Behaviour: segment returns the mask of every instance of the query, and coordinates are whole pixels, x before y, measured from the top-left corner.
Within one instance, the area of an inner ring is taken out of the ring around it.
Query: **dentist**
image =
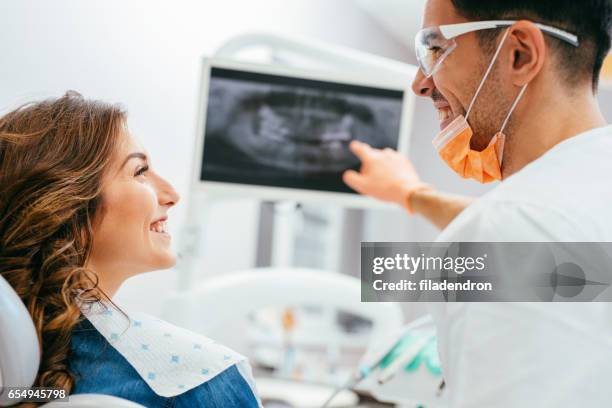
[[[441,118],[441,132],[432,141],[441,159],[461,177],[481,182],[504,181],[478,200],[446,194],[423,182],[409,160],[390,149],[378,150],[354,141],[350,147],[363,163],[359,172],[345,172],[344,182],[361,193],[400,205],[410,213],[421,215],[443,230],[438,240],[442,242],[480,241],[612,242],[612,180],[612,127],[607,127],[596,98],[600,68],[610,48],[612,5],[609,0],[539,0],[427,0],[422,29],[416,37],[415,47],[420,68],[413,83],[413,91],[419,96],[431,98]],[[512,407],[611,406],[612,390],[608,383],[612,375],[612,305],[604,303],[453,303],[431,305],[438,331],[440,354],[451,407]]]

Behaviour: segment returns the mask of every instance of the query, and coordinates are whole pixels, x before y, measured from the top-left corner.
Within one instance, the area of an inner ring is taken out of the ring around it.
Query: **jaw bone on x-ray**
[[[352,192],[341,180],[342,173],[349,168],[357,169],[361,163],[347,148],[350,141],[356,138],[378,148],[391,147],[397,149],[404,92],[398,91],[286,77],[216,68],[212,68],[209,89],[204,151],[201,179],[215,181],[340,192]]]

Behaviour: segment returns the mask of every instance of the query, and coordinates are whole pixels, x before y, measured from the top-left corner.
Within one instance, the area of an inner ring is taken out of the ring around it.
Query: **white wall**
[[[262,29],[308,36],[400,59],[408,58],[410,51],[390,36],[352,0],[207,0],[174,2],[121,0],[88,1],[72,0],[38,1],[3,0],[0,4],[0,113],[24,102],[49,96],[59,96],[69,89],[77,90],[87,97],[122,103],[128,109],[130,128],[144,143],[152,157],[154,166],[173,183],[182,196],[186,197],[196,121],[199,57],[211,53],[229,37],[247,31]],[[212,255],[205,266],[211,271],[233,270],[252,266],[253,217],[257,214],[257,207],[249,202],[218,209],[210,218],[209,237],[205,242]],[[176,275],[173,271],[165,271],[134,278],[126,283],[118,297],[156,313],[157,301],[168,288],[174,287]],[[179,205],[170,215],[170,231],[176,233],[185,216],[185,205]]]

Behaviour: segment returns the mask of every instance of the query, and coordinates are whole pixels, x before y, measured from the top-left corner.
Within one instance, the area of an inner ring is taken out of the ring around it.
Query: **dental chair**
[[[4,278],[0,275],[0,407],[5,407],[17,404],[20,400],[9,397],[9,387],[31,387],[35,380],[38,371],[40,360],[40,348],[34,325],[25,306],[17,294]],[[69,395],[69,401],[57,401],[42,405],[46,408],[105,408],[109,407],[124,408],[143,408],[141,405],[122,399],[107,395],[91,394]]]

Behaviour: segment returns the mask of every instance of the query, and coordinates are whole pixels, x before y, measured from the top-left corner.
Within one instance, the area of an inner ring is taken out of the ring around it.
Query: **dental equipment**
[[[432,319],[428,316],[425,316],[409,324],[400,330],[397,334],[382,342],[375,352],[370,355],[366,355],[357,371],[347,382],[336,389],[321,408],[326,408],[341,391],[353,389],[364,380],[371,376],[375,371],[379,374],[377,380],[378,384],[383,384],[393,378],[398,371],[410,364],[413,360],[417,359],[422,350],[436,338],[433,334],[429,334],[418,337],[412,334],[421,328],[430,324]]]

